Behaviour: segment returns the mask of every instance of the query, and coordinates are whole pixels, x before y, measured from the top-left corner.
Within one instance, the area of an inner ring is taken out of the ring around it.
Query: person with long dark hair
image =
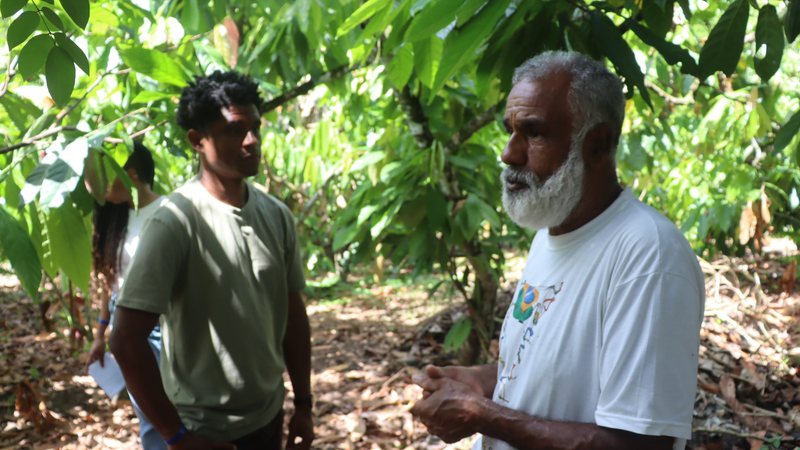
[[[101,307],[94,339],[87,362],[87,367],[97,360],[103,367],[106,348],[105,330],[110,326],[117,296],[124,281],[126,270],[138,246],[139,238],[144,225],[166,197],[160,196],[153,191],[155,164],[151,153],[141,142],[135,142],[133,151],[123,167],[131,180],[138,199],[135,209],[131,192],[127,189],[118,177],[105,193],[105,204],[95,203],[92,251],[94,276],[99,284]],[[140,423],[140,436],[143,448],[147,450],[167,449],[164,442],[131,396],[132,402]],[[161,341],[160,329],[157,325],[151,333],[148,340],[156,359],[160,359]]]

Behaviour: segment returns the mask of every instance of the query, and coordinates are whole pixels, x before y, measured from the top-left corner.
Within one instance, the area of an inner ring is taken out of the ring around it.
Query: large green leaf
[[[442,62],[439,68],[432,90],[435,94],[462,66],[476,58],[476,50],[486,39],[491,33],[504,13],[510,0],[492,0],[461,29],[450,33],[446,39]]]
[[[784,26],[787,39],[792,44],[800,33],[800,0],[789,0],[789,6],[786,14],[784,18]]]
[[[411,23],[405,33],[405,40],[410,42],[425,39],[436,33],[454,20],[456,12],[462,1],[460,0],[433,0],[413,18]]]
[[[410,48],[410,45],[403,45],[397,49],[394,56],[387,66],[387,76],[392,84],[398,89],[402,89],[408,82],[414,68],[413,53]]]
[[[18,69],[23,78],[30,78],[39,73],[41,69],[45,64],[47,56],[54,45],[54,40],[47,34],[41,34],[34,37],[27,42],[20,52],[18,63]]]
[[[54,36],[57,45],[66,51],[74,62],[84,73],[88,74],[90,69],[88,58],[84,52],[68,37],[63,33],[56,33]]]
[[[204,6],[201,6],[199,0],[186,0],[183,4],[183,10],[181,14],[181,22],[188,33],[195,34],[203,33],[212,29],[213,27],[213,19],[211,16],[211,12],[207,6],[209,2],[203,2]]]
[[[69,100],[74,87],[75,79],[75,67],[72,59],[66,51],[58,46],[54,46],[49,52],[47,58],[45,68],[45,73],[48,90],[54,101],[60,106],[64,106]]]
[[[705,78],[717,71],[721,71],[730,77],[735,70],[742,53],[749,14],[749,0],[736,0],[728,7],[712,30],[700,53],[699,60],[699,69],[701,78]]]
[[[88,22],[90,13],[90,7],[89,0],[60,0],[62,7],[67,14],[77,26],[83,29],[85,28]]]
[[[64,31],[65,29],[64,24],[55,12],[51,8],[45,7],[41,7],[40,9],[47,21],[60,30]]]
[[[23,287],[30,297],[36,300],[42,275],[42,268],[36,251],[24,227],[2,207],[0,207],[0,247],[2,247],[3,253],[9,260]]]
[[[2,18],[6,18],[11,16],[24,7],[28,2],[28,0],[0,0],[0,14]]]
[[[7,33],[7,41],[9,50],[14,48],[26,40],[35,30],[41,21],[38,13],[31,11],[25,11],[9,25]]]
[[[179,64],[170,56],[160,51],[142,48],[143,47],[120,47],[119,52],[125,64],[135,71],[161,82],[181,87],[185,86],[189,83],[187,77]]]
[[[60,207],[75,188],[80,178],[88,152],[88,144],[86,138],[80,137],[62,148],[62,144],[57,142],[49,148],[47,153],[38,166],[29,174],[21,193],[23,203],[29,203],[39,196],[39,204],[46,209]]]
[[[788,146],[794,137],[800,130],[800,111],[798,111],[781,127],[776,136],[774,146],[774,150],[776,153],[782,151],[787,146]]]
[[[689,52],[685,48],[667,41],[650,30],[640,25],[632,19],[626,22],[634,32],[642,41],[656,49],[670,65],[676,65],[681,62],[681,71],[690,74],[696,74],[698,69],[697,64]]]
[[[337,31],[337,37],[342,36],[373,16],[378,12],[383,10],[392,0],[369,0],[359,7],[352,15],[347,18],[344,23],[340,25]]]
[[[50,211],[46,219],[46,226],[53,259],[57,267],[63,271],[83,292],[88,292],[89,278],[91,267],[91,244],[90,237],[83,218],[80,213],[71,203],[67,202],[62,206]]]
[[[765,5],[760,9],[756,30],[756,50],[758,51],[762,46],[766,46],[766,53],[763,59],[754,56],[754,61],[755,69],[761,79],[766,82],[776,73],[780,66],[784,49],[784,36],[781,27],[776,8],[771,5]]]
[[[611,20],[603,14],[596,11],[592,13],[592,35],[598,44],[599,49],[605,54],[614,65],[619,73],[623,76],[628,87],[632,92],[634,86],[638,88],[642,97],[649,106],[652,106],[648,92],[644,82],[644,75],[636,60],[634,53],[617,28]]]
[[[440,62],[442,55],[443,43],[441,39],[435,35],[424,40],[418,41],[413,44],[414,58],[414,71],[421,82],[426,86],[430,88],[433,86],[437,72],[440,66]]]
[[[465,317],[454,323],[448,332],[443,343],[445,351],[449,351],[451,352],[459,349],[467,340],[472,330],[472,319]]]

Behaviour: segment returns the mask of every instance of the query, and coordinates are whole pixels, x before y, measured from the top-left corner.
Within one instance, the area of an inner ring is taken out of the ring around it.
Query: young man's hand
[[[106,348],[106,343],[105,338],[101,336],[102,337],[96,337],[93,343],[88,355],[88,359],[86,363],[85,370],[88,371],[89,366],[95,361],[99,361],[101,367],[104,367],[104,356]]]
[[[311,444],[315,436],[314,432],[312,411],[310,407],[306,406],[298,406],[291,418],[288,427],[288,435],[286,449],[308,450],[311,449]],[[298,437],[302,441],[295,443]]]

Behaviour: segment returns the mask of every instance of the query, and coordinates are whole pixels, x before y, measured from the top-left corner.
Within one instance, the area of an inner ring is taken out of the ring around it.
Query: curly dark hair
[[[263,105],[263,101],[259,93],[257,84],[249,77],[234,71],[222,72],[216,71],[210,75],[199,77],[182,91],[177,114],[177,124],[185,130],[195,129],[204,130],[213,122],[222,118],[221,109],[233,105],[243,106],[252,104],[261,112]]]

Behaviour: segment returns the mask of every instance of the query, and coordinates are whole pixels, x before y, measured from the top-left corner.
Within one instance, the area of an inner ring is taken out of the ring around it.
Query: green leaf
[[[0,14],[3,18],[7,18],[13,15],[25,6],[28,2],[28,0],[0,0]]]
[[[85,74],[89,74],[90,68],[88,58],[81,48],[76,45],[72,40],[63,33],[56,33],[55,38],[56,44],[67,52],[75,63]]]
[[[31,11],[25,11],[10,24],[7,33],[7,38],[9,50],[14,48],[26,40],[35,30],[41,21],[38,13]]]
[[[717,71],[721,71],[728,76],[732,75],[735,70],[742,53],[749,14],[749,4],[747,0],[737,0],[728,7],[712,30],[700,53],[699,60],[699,69],[701,78],[705,78]]]
[[[84,30],[88,22],[90,11],[90,7],[89,0],[60,0],[63,9],[76,25]]]
[[[624,77],[626,83],[631,91],[634,86],[637,87],[644,101],[652,108],[652,104],[646,87],[644,83],[644,76],[636,60],[634,53],[622,36],[617,28],[611,20],[603,14],[596,11],[592,13],[592,36],[598,44],[598,48],[604,53],[614,65],[619,73]]]
[[[51,8],[45,7],[41,7],[40,9],[43,14],[47,20],[57,28],[63,31],[65,30],[64,24],[55,12]]]
[[[437,92],[464,64],[475,59],[477,49],[493,31],[498,22],[502,18],[510,0],[492,0],[461,29],[450,33],[447,37],[444,47],[443,57],[432,89],[433,93]]]
[[[754,55],[754,64],[756,72],[762,80],[766,82],[776,73],[780,66],[784,50],[784,36],[780,24],[776,8],[771,5],[766,5],[760,9],[756,30],[756,53],[762,46],[766,46],[766,53],[763,60]]]
[[[163,52],[139,47],[121,47],[119,52],[125,64],[137,72],[150,77],[157,81],[159,81],[179,87],[185,87],[188,83],[188,79],[181,67],[173,58]]]
[[[84,168],[84,163],[88,153],[88,144],[85,138],[81,137],[62,147],[62,142],[56,142],[48,148],[45,156],[37,167],[28,175],[20,195],[24,204],[31,203],[38,194],[40,205],[45,208],[57,208],[61,206],[69,195],[76,187]]]
[[[60,269],[84,292],[88,292],[89,278],[91,266],[91,241],[83,218],[80,213],[69,201],[59,208],[51,210],[46,219],[46,227],[49,238],[52,255],[55,265]]]
[[[793,43],[794,41],[800,33],[800,0],[789,0],[789,6],[786,14],[784,18],[784,26],[787,39],[789,43]]]
[[[358,234],[358,229],[355,224],[351,224],[346,227],[341,228],[337,229],[333,240],[332,247],[333,251],[338,251],[342,249],[353,241]]]
[[[54,45],[54,41],[48,34],[40,34],[30,39],[20,51],[18,63],[18,69],[23,78],[28,79],[37,74],[45,64],[48,54]]]
[[[74,87],[75,77],[75,67],[72,59],[66,51],[59,47],[55,46],[49,51],[46,62],[45,73],[48,91],[58,106],[64,106],[69,100]]]
[[[411,42],[425,39],[433,35],[450,23],[455,19],[455,14],[459,6],[462,2],[459,0],[434,0],[423,9],[414,17],[405,34],[405,40]]]
[[[681,62],[681,72],[689,74],[696,74],[698,69],[697,64],[690,54],[685,48],[667,41],[657,35],[647,28],[643,27],[633,20],[628,20],[627,23],[634,32],[642,41],[656,49],[670,65],[676,65]]]
[[[486,3],[486,0],[465,0],[455,13],[457,18],[456,26],[461,27],[465,23],[472,18],[476,11]]]
[[[436,36],[432,36],[428,39],[419,41],[413,43],[414,57],[414,71],[421,82],[430,89],[434,84],[437,71],[438,71],[442,54],[443,44],[442,40]]]
[[[403,45],[397,49],[394,56],[387,66],[387,75],[391,83],[398,89],[402,89],[408,82],[414,68],[413,53],[410,48],[410,45]]]
[[[445,337],[444,344],[445,351],[451,352],[460,349],[467,340],[472,330],[472,322],[470,318],[466,317],[455,322]]]
[[[160,100],[172,98],[174,94],[164,92],[148,91],[140,91],[134,98],[131,102],[135,104],[136,103],[147,103]]]
[[[645,0],[642,5],[641,14],[650,31],[662,38],[666,35],[673,25],[674,2],[670,1],[668,9],[665,1],[651,1]]]
[[[342,25],[338,28],[336,37],[342,36],[373,16],[378,12],[384,9],[392,0],[369,0],[358,8],[352,15],[348,17]]]
[[[97,149],[91,148],[85,162],[84,179],[87,185],[87,189],[94,199],[100,204],[105,204],[105,197],[108,187],[108,177],[102,159],[103,153]]]
[[[782,151],[787,146],[788,146],[794,137],[800,130],[800,111],[798,111],[781,127],[776,136],[774,146],[774,150],[776,153]]]
[[[36,250],[28,234],[22,225],[2,207],[0,207],[0,243],[3,253],[10,263],[25,290],[31,298],[36,299],[42,275],[42,267]]]
[[[206,1],[202,7],[198,0],[185,0],[181,16],[181,22],[184,26],[187,32],[191,34],[198,34],[206,32],[213,28],[213,20]]]

